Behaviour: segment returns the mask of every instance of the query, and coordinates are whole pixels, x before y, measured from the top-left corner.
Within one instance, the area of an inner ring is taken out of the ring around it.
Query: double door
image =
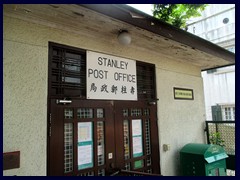
[[[48,133],[48,175],[64,176],[105,176],[114,174],[118,170],[122,169],[131,171],[135,171],[158,174],[160,170],[159,166],[158,133],[157,126],[156,105],[150,105],[145,101],[108,101],[84,100],[74,99],[60,102],[58,99],[51,99],[49,112]]]

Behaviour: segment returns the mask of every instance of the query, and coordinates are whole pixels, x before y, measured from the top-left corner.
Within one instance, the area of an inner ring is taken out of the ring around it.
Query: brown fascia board
[[[217,45],[183,30],[175,27],[151,16],[124,4],[79,4],[79,5],[89,9],[105,15],[124,22],[143,29],[172,40],[199,50],[217,57],[224,59],[232,64],[235,64],[235,54]],[[136,14],[140,17],[134,19],[131,14]]]

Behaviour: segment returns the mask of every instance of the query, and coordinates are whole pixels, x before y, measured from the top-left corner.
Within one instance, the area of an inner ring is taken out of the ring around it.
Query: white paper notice
[[[142,137],[140,136],[136,137],[133,137],[133,154],[137,154],[142,153]]]
[[[85,169],[91,167],[93,167],[93,149],[92,130],[92,122],[79,122],[78,125],[78,170]]]
[[[137,119],[139,120],[132,120],[132,136],[137,136],[142,135],[142,134],[141,119]]]
[[[132,120],[132,132],[133,148],[133,157],[137,157],[142,156],[143,152],[142,137],[142,120],[140,119],[135,119],[137,120]]]
[[[87,164],[92,163],[92,145],[86,145],[84,146],[78,146],[78,165],[83,165]]]
[[[78,123],[78,142],[81,142],[92,141],[92,122],[86,122],[82,123]]]

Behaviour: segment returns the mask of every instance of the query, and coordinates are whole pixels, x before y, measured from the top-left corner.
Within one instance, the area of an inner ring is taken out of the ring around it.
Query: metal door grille
[[[150,120],[148,119],[146,119],[145,124],[146,139],[146,154],[149,155],[151,154],[151,145],[150,130]]]
[[[73,124],[71,123],[65,123],[64,126],[64,171],[65,173],[72,172],[73,170]]]

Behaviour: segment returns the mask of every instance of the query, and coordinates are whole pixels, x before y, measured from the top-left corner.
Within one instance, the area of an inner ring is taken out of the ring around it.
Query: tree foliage
[[[171,24],[179,28],[185,28],[186,26],[186,22],[189,18],[193,17],[197,17],[201,15],[200,12],[204,10],[207,5],[205,4],[154,4],[154,8],[153,13],[154,17],[158,18],[161,20]]]

